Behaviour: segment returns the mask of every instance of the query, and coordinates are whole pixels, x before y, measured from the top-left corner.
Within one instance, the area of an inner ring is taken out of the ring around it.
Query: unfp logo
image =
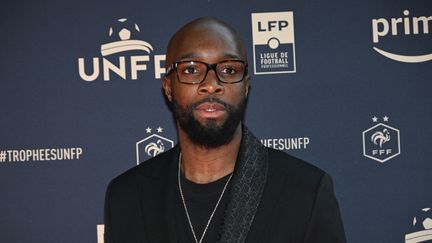
[[[292,73],[296,71],[295,56],[294,23],[293,12],[271,12],[267,13],[251,13],[252,23],[253,44],[254,66],[254,73],[257,74]]]
[[[400,144],[400,133],[399,129],[395,128],[383,123],[378,123],[379,118],[373,116],[372,121],[377,124],[363,131],[363,155],[368,158],[375,160],[381,163],[383,163],[395,157],[401,153]],[[389,122],[389,117],[384,115],[383,122]]]
[[[416,35],[416,38],[428,38],[424,35],[429,34],[431,26],[432,20],[432,16],[425,16],[411,17],[410,11],[406,9],[402,13],[404,17],[382,18],[372,19],[372,37],[374,45],[378,45],[380,41],[384,38],[392,38],[399,36]],[[420,55],[403,55],[399,53],[395,50],[389,51],[384,50],[375,46],[373,48],[375,51],[388,58],[396,61],[408,63],[417,63],[424,62],[432,60],[432,53],[423,53]]]
[[[102,71],[103,80],[107,81],[111,80],[112,74],[125,80],[127,79],[136,80],[138,77],[138,72],[143,72],[149,70],[147,65],[150,61],[150,55],[153,49],[151,44],[143,40],[138,39],[140,36],[141,30],[138,24],[132,22],[125,18],[118,19],[109,29],[107,34],[112,42],[101,44],[100,49],[101,57],[93,57],[91,61],[82,57],[78,59],[78,68],[81,79],[89,82],[97,80],[101,75],[101,69]],[[165,55],[153,55],[153,61],[155,78],[158,79],[166,72],[162,64],[165,60]]]
[[[163,131],[163,127],[159,127],[155,130],[158,132],[152,134],[152,129],[149,127],[147,127],[146,132],[149,135],[136,143],[136,153],[137,165],[148,159],[153,157],[174,147],[174,143],[173,140],[167,138],[162,136]]]
[[[432,212],[431,208],[423,208],[413,219],[411,232],[406,234],[405,237],[405,243],[431,242],[432,238]]]

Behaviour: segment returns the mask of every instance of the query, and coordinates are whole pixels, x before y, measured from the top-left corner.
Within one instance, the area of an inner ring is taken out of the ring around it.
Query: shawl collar
[[[252,224],[263,193],[265,184],[267,179],[268,167],[268,155],[266,149],[252,133],[243,125],[242,141],[232,180],[232,184],[229,202],[226,208],[224,222],[222,226],[221,235],[219,242],[244,242]]]

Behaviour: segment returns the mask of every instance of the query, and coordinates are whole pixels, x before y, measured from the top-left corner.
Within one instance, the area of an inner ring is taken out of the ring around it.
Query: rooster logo
[[[152,142],[145,146],[145,151],[147,154],[148,155],[153,157],[163,152],[164,152],[165,148],[163,143],[159,138],[156,143],[154,142]]]
[[[382,132],[380,131],[375,132],[371,137],[371,141],[376,145],[379,145],[380,147],[387,142],[390,141],[390,134],[388,130],[384,128]]]
[[[155,134],[152,134],[152,128],[148,127],[145,129],[148,136],[136,142],[136,161],[138,165],[143,162],[150,158],[154,157],[174,147],[174,141],[161,135],[163,128],[159,126],[159,127],[155,128],[156,132]]]
[[[401,154],[400,130],[396,128],[383,123],[378,123],[362,132],[363,148],[363,155],[368,158],[372,159],[381,163],[383,163]],[[382,117],[383,122],[388,122],[390,117],[386,116]],[[375,123],[379,122],[379,118],[375,116],[371,119]]]

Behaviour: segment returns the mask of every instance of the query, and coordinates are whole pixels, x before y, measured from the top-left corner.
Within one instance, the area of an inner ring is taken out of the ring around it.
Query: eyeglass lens
[[[216,64],[216,66],[210,65],[202,62],[192,61],[182,62],[178,63],[177,70],[178,77],[180,82],[187,83],[199,83],[203,81],[208,73],[209,69],[214,69],[218,78],[222,82],[228,83],[232,83],[241,81],[244,77],[245,71],[245,65],[243,62],[234,60],[232,61],[224,61]]]

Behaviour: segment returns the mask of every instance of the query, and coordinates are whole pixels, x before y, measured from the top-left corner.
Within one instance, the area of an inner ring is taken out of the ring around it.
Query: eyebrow
[[[195,53],[188,53],[184,55],[182,55],[179,59],[179,60],[192,59],[204,57],[202,55]],[[225,58],[231,59],[235,59],[242,60],[242,59],[239,55],[231,53],[224,53],[223,56]]]

